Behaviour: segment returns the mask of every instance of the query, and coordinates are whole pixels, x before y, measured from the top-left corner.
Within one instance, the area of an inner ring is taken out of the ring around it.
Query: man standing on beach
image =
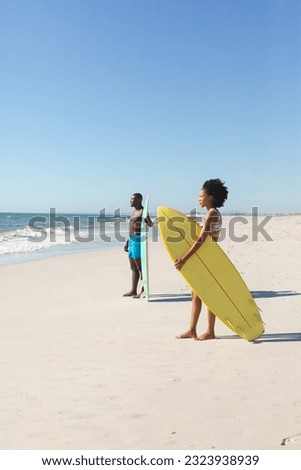
[[[129,225],[129,237],[124,247],[124,249],[128,254],[130,264],[130,268],[132,272],[132,286],[130,291],[124,294],[125,297],[129,297],[140,298],[142,291],[139,295],[137,292],[138,283],[140,278],[142,274],[141,267],[141,225],[143,209],[142,202],[143,196],[139,193],[134,193],[131,198],[130,203],[131,207],[134,207],[134,210],[130,218]],[[148,213],[145,221],[149,227],[152,227],[153,223]]]

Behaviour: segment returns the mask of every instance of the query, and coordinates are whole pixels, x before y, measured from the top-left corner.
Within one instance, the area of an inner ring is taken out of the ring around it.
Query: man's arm
[[[145,219],[145,221],[149,227],[152,227],[153,226],[153,222],[150,217],[148,213],[147,216]]]

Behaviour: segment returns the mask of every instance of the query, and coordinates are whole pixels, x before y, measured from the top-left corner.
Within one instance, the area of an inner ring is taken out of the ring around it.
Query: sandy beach
[[[1,297],[1,323],[0,362],[1,366],[0,437],[1,449],[276,449],[301,449],[301,382],[300,378],[301,342],[301,294],[300,277],[301,255],[301,215],[274,217],[264,226],[272,241],[256,235],[250,217],[247,224],[237,223],[235,237],[246,234],[248,239],[238,242],[227,234],[221,245],[242,275],[261,310],[266,327],[266,333],[255,342],[248,342],[237,337],[218,320],[216,326],[217,339],[203,342],[191,340],[178,340],[174,337],[186,329],[190,312],[189,288],[172,265],[160,240],[149,242],[150,300],[125,298],[121,295],[130,288],[130,273],[127,256],[122,247],[91,253],[79,253],[20,264],[0,267]],[[206,327],[206,309],[200,318],[199,333]],[[225,226],[229,228],[230,218],[225,218]]]

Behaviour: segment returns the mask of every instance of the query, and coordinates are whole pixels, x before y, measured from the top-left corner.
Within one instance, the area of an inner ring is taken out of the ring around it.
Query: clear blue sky
[[[196,206],[198,192],[205,179],[218,177],[226,181],[230,192],[224,210],[250,211],[256,205],[261,212],[301,212],[301,0],[1,0],[0,31],[1,72],[0,77],[0,161],[0,211],[48,211],[51,206],[59,211],[97,211],[105,207],[109,212],[119,207],[124,212],[128,212],[130,195],[134,192],[150,193],[152,212],[159,203],[186,211]]]

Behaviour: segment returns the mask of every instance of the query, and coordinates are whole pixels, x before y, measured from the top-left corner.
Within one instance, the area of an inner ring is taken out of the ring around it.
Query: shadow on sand
[[[264,334],[252,343],[257,344],[269,342],[273,342],[277,343],[282,342],[301,342],[301,331],[300,333],[296,332],[293,332],[289,333],[280,333],[268,334]],[[218,336],[217,339],[242,339],[237,335],[232,335],[228,336],[224,335],[225,336]]]
[[[268,298],[283,297],[292,296],[301,295],[301,293],[294,291],[251,291],[252,296],[255,298]]]
[[[154,294],[150,295],[149,300],[151,302],[184,302],[191,301],[191,294],[185,293],[183,294]]]
[[[269,342],[279,343],[284,342],[301,342],[301,332],[293,332],[289,333],[284,333],[264,334],[260,337],[251,343],[257,344]],[[187,293],[181,294],[152,294],[149,299],[150,302],[186,302],[191,301],[191,294]],[[268,291],[252,291],[251,293],[254,298],[271,298],[293,296],[297,295],[301,295],[301,292],[291,291]],[[217,339],[222,339],[233,340],[242,339],[237,335],[224,335],[222,336],[217,336]]]
[[[164,294],[153,294],[149,296],[149,301],[154,302],[185,302],[191,300],[191,294],[187,293],[179,294]],[[301,292],[291,291],[274,291],[265,290],[261,291],[251,291],[251,295],[252,295],[254,299],[261,298],[277,298],[284,297],[301,295]]]

